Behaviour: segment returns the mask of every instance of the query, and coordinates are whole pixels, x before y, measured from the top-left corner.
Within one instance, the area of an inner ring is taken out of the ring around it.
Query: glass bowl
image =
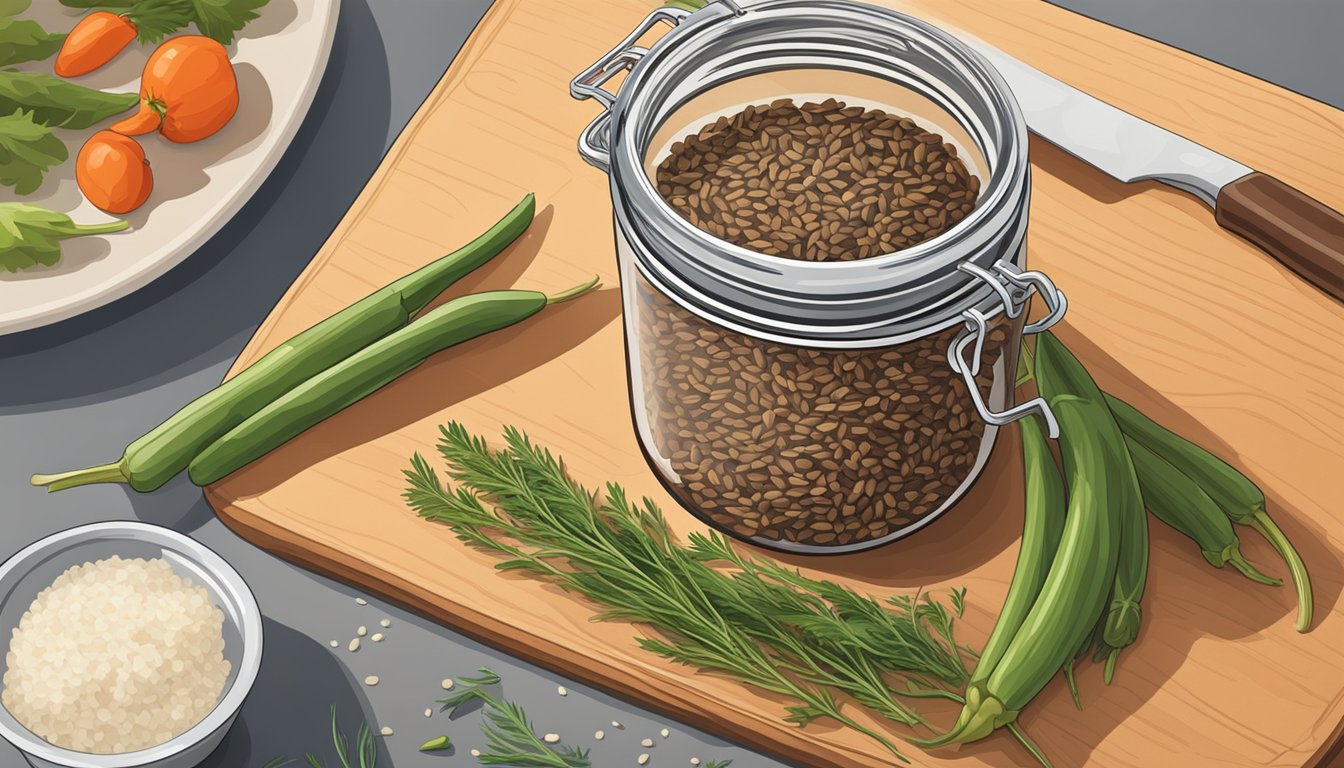
[[[11,634],[40,591],[51,585],[59,575],[72,566],[116,556],[124,558],[163,558],[176,574],[204,587],[224,615],[224,656],[232,668],[217,706],[193,727],[163,744],[133,752],[103,755],[79,752],[55,746],[25,728],[0,704],[0,735],[20,750],[34,768],[194,768],[215,750],[230,729],[258,674],[262,652],[262,621],[256,599],[238,572],[212,550],[184,535],[163,527],[135,522],[110,522],[81,526],[53,534],[21,550],[0,566],[0,660],[8,651]]]

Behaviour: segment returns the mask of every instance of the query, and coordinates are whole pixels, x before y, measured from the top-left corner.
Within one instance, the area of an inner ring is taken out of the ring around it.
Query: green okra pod
[[[284,393],[378,339],[407,324],[412,316],[448,287],[495,256],[527,229],[535,212],[535,197],[530,193],[500,221],[469,244],[388,285],[287,340],[235,376],[189,404],[129,445],[118,462],[86,469],[51,475],[33,475],[31,482],[54,491],[94,483],[126,483],[139,492],[154,491],[184,469],[205,448]]]
[[[292,388],[215,441],[191,461],[188,470],[191,481],[201,486],[212,483],[267,453],[316,424],[379,389],[426,360],[432,354],[465,341],[523,321],[550,305],[587,293],[600,285],[596,279],[554,296],[527,290],[488,291],[461,297],[445,303],[409,325],[382,338]]]
[[[1036,601],[1056,553],[1064,526],[1067,500],[1063,481],[1045,435],[1036,418],[1026,418],[1019,423],[1022,443],[1025,474],[1025,508],[1023,534],[1013,577],[1002,609],[971,676],[968,687],[983,685],[995,668]]]
[[[1143,444],[1127,436],[1126,441],[1137,472],[1146,507],[1159,520],[1194,541],[1200,548],[1205,561],[1220,569],[1229,564],[1248,578],[1259,583],[1277,586],[1283,581],[1264,575],[1244,558],[1240,550],[1240,543],[1230,520],[1200,486]]]
[[[1147,447],[1197,484],[1233,523],[1252,527],[1268,540],[1284,560],[1288,568],[1298,596],[1297,630],[1304,632],[1311,626],[1313,613],[1313,596],[1309,574],[1299,554],[1283,532],[1267,513],[1264,494],[1250,479],[1214,454],[1160,425],[1120,399],[1108,396],[1107,401],[1121,428],[1127,436]]]
[[[1059,548],[1033,607],[982,688],[968,688],[965,704],[952,730],[937,739],[913,741],[927,747],[976,741],[1015,721],[1018,713],[1064,665],[1094,629],[1094,619],[1102,613],[1115,578],[1120,542],[1120,519],[1136,510],[1142,514],[1142,502],[1123,438],[1098,388],[1081,364],[1048,331],[1037,338],[1036,383],[1061,425],[1060,449],[1068,488],[1067,514]]]

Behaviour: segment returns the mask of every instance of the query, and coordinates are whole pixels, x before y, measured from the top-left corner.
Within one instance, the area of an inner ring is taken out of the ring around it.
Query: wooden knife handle
[[[1253,243],[1336,300],[1344,302],[1344,215],[1272,176],[1255,172],[1224,185],[1216,201],[1216,219],[1219,225]]]

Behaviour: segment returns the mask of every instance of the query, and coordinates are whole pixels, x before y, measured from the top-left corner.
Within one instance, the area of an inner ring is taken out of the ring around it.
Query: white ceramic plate
[[[17,273],[0,272],[0,335],[38,327],[69,318],[121,298],[161,276],[200,247],[239,211],[277,164],[305,117],[326,67],[337,22],[339,0],[271,0],[229,47],[240,87],[240,109],[228,125],[216,135],[194,144],[176,145],[155,134],[139,137],[154,174],[154,191],[146,205],[126,216],[131,229],[105,236],[65,240],[61,262],[51,268],[37,267]],[[74,180],[74,157],[93,129],[83,131],[57,131],[68,146],[71,160],[50,171],[40,190],[18,199],[11,188],[0,188],[0,200],[20,200],[71,214],[78,223],[104,222],[111,219],[84,200]],[[137,92],[141,70],[153,47],[134,44],[105,68],[75,80],[80,84],[108,91]],[[22,16],[35,19],[51,30],[68,30],[79,18],[78,12],[50,0],[39,0]],[[50,62],[20,65],[21,70],[51,72]]]

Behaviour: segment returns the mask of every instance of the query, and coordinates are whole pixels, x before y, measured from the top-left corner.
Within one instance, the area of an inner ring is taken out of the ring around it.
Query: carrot
[[[73,77],[87,74],[105,65],[130,44],[138,34],[138,27],[129,17],[106,11],[99,11],[90,14],[76,24],[66,38],[56,58],[53,72],[62,77]]]
[[[151,55],[144,68],[140,91],[141,101],[138,113],[111,126],[111,130],[128,135],[140,135],[157,130],[168,140],[179,143],[198,141],[216,133],[226,125],[236,112],[239,100],[236,76],[226,50],[222,44],[208,37],[189,35],[167,40]]]
[[[76,177],[79,188],[90,202],[100,209],[112,214],[126,214],[144,203],[152,191],[153,176],[143,150],[135,139],[109,130],[103,130],[94,134],[80,150],[76,163]]]

